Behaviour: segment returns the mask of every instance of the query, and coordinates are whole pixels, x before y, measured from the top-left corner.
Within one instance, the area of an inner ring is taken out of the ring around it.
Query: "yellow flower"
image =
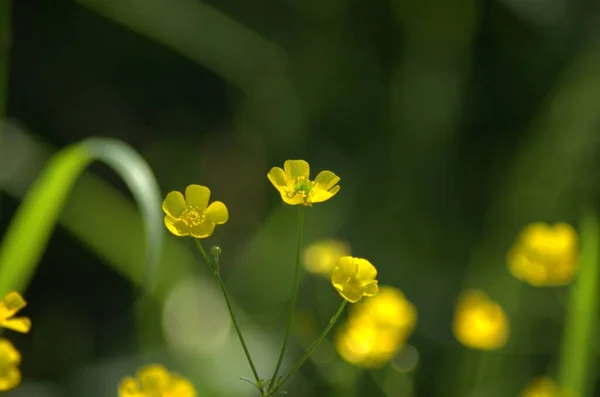
[[[563,390],[561,390],[556,382],[551,378],[546,376],[542,376],[532,380],[530,384],[525,387],[521,392],[520,397],[573,397],[576,395],[574,393]]]
[[[376,296],[365,300],[362,304],[353,306],[346,323],[340,327],[335,337],[335,343],[336,349],[342,358],[351,364],[366,368],[375,368],[383,365],[393,358],[404,345],[415,327],[417,315],[414,306],[404,296],[400,290],[390,286],[382,286]]]
[[[453,331],[457,340],[464,345],[471,348],[483,350],[494,350],[504,346],[508,338],[509,330],[508,320],[505,313],[500,305],[488,297],[484,292],[477,290],[469,290],[461,295],[457,301],[453,327]]]
[[[1,338],[0,341],[0,391],[6,391],[14,388],[21,382],[21,374],[18,366],[21,362],[21,358],[20,354],[8,340]]]
[[[136,378],[131,377],[127,377],[122,380],[119,386],[119,397],[196,397],[196,392],[193,386],[188,380],[170,372],[160,364],[152,364],[139,369]]]
[[[577,257],[577,235],[574,229],[568,224],[558,223],[552,226],[542,223],[533,223],[523,229],[517,241],[507,256],[509,270],[513,276],[534,286],[555,286],[568,284],[572,281],[578,268]]]
[[[334,287],[344,299],[352,303],[357,303],[363,296],[375,296],[378,292],[378,283],[375,279],[377,275],[377,270],[370,262],[364,259],[348,256],[344,256],[339,259],[332,272],[331,280]]]
[[[369,324],[376,328],[385,328],[397,330],[406,335],[410,334],[414,330],[417,320],[417,311],[413,304],[405,298],[404,294],[399,290],[391,286],[380,286],[378,294],[375,296],[364,300],[362,304],[353,306],[349,321],[359,322],[363,324]]]
[[[350,255],[350,247],[346,242],[334,239],[324,239],[313,243],[304,250],[304,258],[303,262],[306,269],[310,272],[330,277],[333,269],[338,259],[344,256]]]
[[[310,168],[308,163],[303,160],[287,160],[284,164],[284,169],[277,167],[273,167],[269,172],[267,176],[276,189],[280,192],[282,200],[286,203],[292,205],[297,205],[312,206],[312,204],[327,201],[337,193],[340,189],[339,182],[340,178],[331,171],[321,171],[316,177],[314,181],[309,180],[310,172]]]
[[[168,230],[176,236],[186,236],[190,235],[196,238],[205,238],[211,236],[216,225],[223,224],[227,222],[229,216],[227,208],[222,202],[216,201],[208,205],[210,196],[210,191],[207,187],[199,185],[189,185],[185,191],[185,196],[179,192],[175,191],[169,193],[166,197],[162,204],[162,208],[165,213],[164,222]]]
[[[26,306],[26,302],[18,292],[12,291],[7,294],[0,302],[0,326],[5,328],[24,333],[28,333],[31,327],[31,322],[29,318],[25,317],[14,317],[15,314]]]
[[[336,333],[334,341],[336,349],[342,358],[351,364],[365,368],[376,368],[382,366],[392,359],[405,342],[405,336],[396,330],[375,327],[368,323],[352,322],[347,322],[340,327]]]

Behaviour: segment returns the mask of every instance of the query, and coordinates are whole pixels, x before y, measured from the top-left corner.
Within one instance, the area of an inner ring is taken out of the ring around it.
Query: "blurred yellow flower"
[[[455,336],[458,341],[467,347],[482,350],[494,350],[504,346],[508,338],[509,332],[509,324],[505,312],[499,304],[489,298],[484,292],[477,290],[470,290],[463,293],[457,301],[454,318],[453,331]]]
[[[139,369],[136,378],[131,377],[127,377],[122,380],[119,386],[119,397],[196,397],[196,392],[192,384],[188,380],[170,372],[160,364],[152,364]]]
[[[417,311],[413,304],[405,298],[404,294],[396,288],[391,286],[380,286],[379,291],[376,296],[366,299],[362,304],[353,306],[349,321],[358,322],[364,324],[369,324],[376,328],[384,328],[397,330],[406,335],[411,334],[416,325],[417,319]]]
[[[25,317],[14,317],[15,314],[26,306],[26,302],[18,292],[12,291],[7,294],[0,302],[0,326],[6,328],[24,333],[28,333],[31,327],[31,322],[29,318]]]
[[[375,279],[377,275],[377,270],[370,262],[364,259],[348,256],[344,256],[339,259],[332,272],[331,280],[334,287],[344,299],[352,303],[358,302],[362,297],[369,296],[375,296],[378,292],[378,283]]]
[[[169,193],[166,197],[162,204],[162,208],[165,213],[164,222],[168,230],[176,236],[186,236],[190,235],[196,238],[205,238],[211,236],[216,225],[223,224],[227,222],[229,216],[227,208],[221,201],[215,201],[209,205],[210,191],[207,187],[199,185],[189,185],[185,191],[185,196],[179,192],[175,191]]]
[[[339,328],[335,336],[335,347],[342,358],[351,364],[365,368],[375,368],[383,366],[397,354],[415,328],[417,317],[416,309],[404,296],[400,290],[390,286],[382,286],[376,296],[365,300],[362,304],[353,306],[346,323]]]
[[[286,203],[292,205],[297,205],[312,206],[312,204],[327,201],[337,193],[340,189],[339,182],[340,178],[331,171],[321,171],[316,177],[314,181],[310,181],[310,168],[308,163],[303,160],[287,160],[284,164],[284,169],[277,167],[273,167],[269,172],[267,176],[276,189],[280,192],[282,200]]]
[[[310,272],[330,277],[333,269],[339,258],[350,255],[351,254],[349,244],[343,241],[334,239],[325,239],[314,242],[304,249],[303,262],[306,269]]]
[[[546,376],[542,376],[534,379],[521,391],[520,397],[574,397],[575,393],[570,392],[566,391],[560,389],[558,385],[552,378]]]
[[[18,366],[21,362],[21,358],[20,354],[9,341],[3,338],[0,338],[0,391],[6,391],[14,388],[21,382],[21,374]]]
[[[575,231],[569,224],[559,223],[551,226],[543,223],[533,223],[523,229],[517,241],[507,256],[509,270],[513,276],[534,286],[555,286],[568,284],[572,281],[578,268],[577,255],[577,235]]]

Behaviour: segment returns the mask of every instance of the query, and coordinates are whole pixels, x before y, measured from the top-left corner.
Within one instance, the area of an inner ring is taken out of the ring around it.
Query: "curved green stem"
[[[275,384],[286,350],[293,321],[297,298],[299,282],[300,252],[301,248],[303,225],[304,211],[304,207],[300,206],[299,212],[297,245],[296,256],[296,260],[294,273],[293,288],[292,296],[288,320],[281,348],[274,372],[267,390],[272,389]]]
[[[304,363],[313,353],[322,342],[335,324],[337,320],[343,311],[348,301],[344,300],[334,315],[330,320],[329,324],[326,328],[306,352],[298,361],[294,366],[290,372],[270,391],[268,395],[270,395],[277,391],[286,381],[294,375]]]
[[[193,238],[201,254],[215,276],[221,292],[225,300],[228,311],[237,334],[256,381],[256,385],[262,393],[262,383],[252,359],[244,338],[234,313],[229,296],[219,272],[218,263],[214,263],[207,254],[199,240],[195,238]]]

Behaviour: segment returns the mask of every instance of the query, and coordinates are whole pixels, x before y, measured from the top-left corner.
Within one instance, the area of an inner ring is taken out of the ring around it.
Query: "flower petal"
[[[273,167],[267,175],[268,178],[275,188],[281,192],[285,190],[288,186],[288,182],[285,171],[279,167]]]
[[[20,384],[21,380],[21,374],[19,370],[16,366],[9,366],[8,368],[4,368],[0,377],[0,391],[6,391],[14,388]]]
[[[162,365],[158,364],[152,364],[142,368],[138,372],[138,378],[140,382],[142,390],[146,391],[152,394],[151,392],[161,392],[168,387],[170,380],[170,373]]]
[[[2,338],[0,341],[0,361],[10,365],[18,365],[21,361],[21,356],[19,352],[12,344],[8,339]]]
[[[371,263],[365,259],[359,258],[355,258],[355,262],[358,268],[358,273],[357,271],[356,277],[359,281],[363,282],[367,282],[375,279],[377,275],[377,271],[375,267]]]
[[[337,175],[330,171],[321,171],[316,177],[314,181],[320,188],[325,190],[329,190],[335,186],[340,180],[340,179]]]
[[[175,218],[179,218],[185,209],[185,201],[184,197],[181,193],[177,191],[172,192],[168,193],[165,199],[162,203],[162,208],[165,213],[170,216]]]
[[[289,197],[285,192],[281,191],[281,197],[283,201],[287,204],[292,205],[297,205],[305,203],[303,197],[299,194]]]
[[[301,160],[287,160],[284,164],[284,169],[288,180],[293,180],[294,178],[301,177],[308,179],[310,174],[310,168],[308,162]]]
[[[16,317],[18,318],[13,318],[5,320],[0,322],[0,326],[9,329],[19,332],[24,333],[28,333],[31,328],[31,320],[26,317]]]
[[[173,234],[177,236],[186,236],[190,235],[188,226],[182,221],[174,218],[168,215],[167,214],[164,218],[165,225],[169,231]]]
[[[326,201],[333,197],[340,189],[339,185],[334,186],[331,190],[326,190],[322,189],[316,184],[311,192],[311,196],[310,201],[314,203],[317,203]]]
[[[379,291],[378,284],[378,280],[374,280],[367,283],[362,287],[364,296],[372,297],[376,295]]]
[[[187,207],[194,207],[203,210],[207,208],[210,197],[210,189],[204,186],[192,184],[187,187],[185,191],[185,200]]]
[[[334,269],[334,272],[345,276],[346,277],[355,277],[359,270],[358,265],[353,257],[349,256],[345,256],[338,259],[337,263]]]
[[[215,223],[210,221],[208,219],[203,222],[197,226],[190,228],[190,234],[192,237],[199,238],[206,238],[212,235],[214,231],[215,227]]]
[[[126,377],[120,382],[118,390],[119,394],[119,397],[141,397],[144,395],[140,389],[137,381],[132,377]]]
[[[26,302],[23,298],[19,293],[15,291],[10,291],[0,302],[0,321],[3,321],[17,313],[20,310],[26,306]]]
[[[216,224],[223,224],[227,222],[229,216],[227,208],[224,203],[219,201],[215,201],[209,205],[205,212],[206,220]]]
[[[171,390],[165,396],[180,397],[196,397],[196,392],[194,387],[190,381],[175,375],[171,380]]]

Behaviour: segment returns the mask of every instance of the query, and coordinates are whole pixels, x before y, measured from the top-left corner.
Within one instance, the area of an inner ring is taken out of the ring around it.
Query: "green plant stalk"
[[[298,227],[298,233],[296,255],[292,295],[289,312],[288,320],[281,348],[277,362],[267,390],[271,390],[274,386],[285,354],[293,322],[298,293],[299,281],[300,254],[302,241],[302,237],[304,218],[304,207],[300,206],[299,210]]]
[[[257,388],[262,392],[262,381],[259,376],[242,333],[241,329],[234,314],[230,299],[220,274],[218,263],[214,263],[207,254],[199,240],[199,239],[194,238],[196,245],[207,264],[211,269],[216,279],[221,292],[225,300],[228,311],[237,334],[255,379]]]
[[[331,319],[327,327],[305,353],[298,361],[293,367],[291,371],[279,382],[277,384],[267,395],[270,395],[274,393],[288,380],[297,372],[304,363],[314,352],[323,341],[335,324],[342,313],[348,301],[343,300],[337,311]]]
[[[598,297],[599,259],[599,249],[600,227],[596,212],[589,210],[584,212],[581,220],[580,231],[581,248],[579,260],[580,269],[576,281],[570,289],[567,315],[559,368],[559,384],[561,388],[579,397],[592,396],[591,387],[595,382],[594,358],[593,353],[596,348]]]

